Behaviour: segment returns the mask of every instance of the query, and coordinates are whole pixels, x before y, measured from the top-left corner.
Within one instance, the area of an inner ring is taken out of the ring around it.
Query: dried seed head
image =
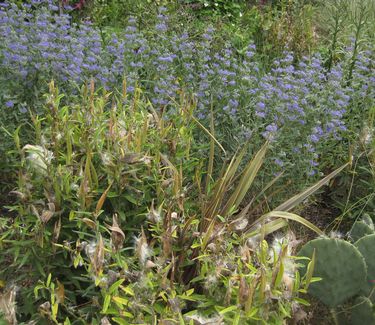
[[[148,245],[146,236],[145,235],[143,228],[142,229],[141,236],[137,238],[135,238],[136,246],[136,253],[142,265],[146,265],[145,264],[147,260],[151,255],[151,251]]]
[[[146,264],[145,265],[146,269],[149,269],[157,267],[157,265],[153,262],[151,260],[147,260]]]
[[[72,191],[78,191],[79,189],[79,185],[75,183],[71,183],[70,187]]]
[[[27,197],[26,194],[23,193],[19,191],[13,191],[9,192],[9,194],[17,196],[21,201],[25,201]]]
[[[111,325],[111,324],[107,317],[105,317],[101,319],[101,323],[99,324],[104,325]]]
[[[101,159],[104,166],[108,166],[112,165],[112,158],[110,154],[106,152],[105,152],[101,154]]]
[[[341,232],[337,231],[331,231],[329,235],[329,237],[334,239],[334,238],[338,239],[343,238],[343,234]]]
[[[172,298],[168,299],[168,302],[173,312],[178,313],[182,312],[181,311],[181,304],[180,300],[176,297],[177,298]]]
[[[4,293],[0,293],[0,314],[3,314],[3,318],[4,317],[6,322],[7,322],[11,325],[15,325],[17,324],[16,313],[16,295],[17,289],[16,287],[12,287],[12,288]]]
[[[35,173],[42,175],[46,175],[48,166],[51,162],[54,157],[52,152],[48,150],[44,147],[37,145],[29,145],[29,144],[24,146],[22,150],[27,153],[27,162],[28,160],[30,166]]]
[[[48,315],[48,317],[51,313],[51,306],[49,301],[47,301],[43,303],[38,307],[39,311],[43,316]]]
[[[285,285],[287,289],[288,290],[284,291],[284,296],[285,294],[286,298],[290,298],[293,291],[294,282],[294,278],[289,275],[285,272],[284,272],[282,280]]]
[[[212,274],[208,275],[207,277],[204,285],[206,289],[209,289],[216,285],[218,283],[218,279],[216,275]]]
[[[254,251],[255,250],[259,247],[260,243],[260,235],[257,235],[249,238],[248,239],[246,243],[249,248]]]
[[[83,242],[82,241],[81,245],[85,250],[86,255],[90,258],[94,255],[96,248],[96,242],[94,241],[89,242],[91,243]]]
[[[94,253],[90,258],[94,273],[98,276],[101,272],[103,268],[104,262],[104,245],[102,236],[100,234],[98,242],[95,249]]]
[[[367,125],[366,124],[362,131],[360,141],[365,145],[366,145],[370,144],[373,138],[375,131],[375,129],[373,128],[371,128]]]
[[[236,224],[235,229],[238,230],[242,230],[248,225],[248,221],[247,219],[243,219],[238,223]]]
[[[250,248],[246,245],[240,247],[240,252],[241,260],[245,262],[248,261],[250,261]]]
[[[154,223],[158,223],[162,220],[161,219],[160,211],[156,210],[154,207],[154,201],[152,201],[151,206],[148,213],[147,218],[148,220]]]
[[[217,251],[217,247],[215,243],[211,242],[213,243],[209,243],[211,244],[207,245],[207,249],[212,250],[210,251],[215,252]]]
[[[246,281],[246,280],[242,275],[240,279],[239,290],[239,300],[241,305],[245,305],[245,304],[248,299],[250,292],[249,286]]]
[[[272,248],[270,251],[270,253],[271,257],[276,258],[281,254],[281,252],[287,241],[286,237],[284,235],[280,235],[275,236],[272,244]],[[275,254],[276,254],[276,256],[272,256]]]
[[[125,235],[123,231],[121,229],[118,224],[118,218],[117,214],[114,214],[113,217],[113,222],[111,227],[109,227],[109,230],[111,230],[111,239],[113,248],[115,252],[119,251],[122,248],[124,240],[125,240]]]
[[[194,321],[194,324],[199,325],[223,325],[223,318],[219,316],[216,316],[209,318],[196,314],[196,315],[187,316],[186,318]]]

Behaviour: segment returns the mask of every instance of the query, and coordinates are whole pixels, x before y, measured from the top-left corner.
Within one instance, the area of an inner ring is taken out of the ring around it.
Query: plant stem
[[[330,310],[332,317],[332,318],[334,322],[335,325],[339,325],[339,324],[336,311],[335,308],[333,308]]]

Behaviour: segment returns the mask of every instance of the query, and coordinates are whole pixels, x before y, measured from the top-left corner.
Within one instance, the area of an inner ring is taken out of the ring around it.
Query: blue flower
[[[14,107],[14,102],[11,100],[10,100],[6,102],[5,105],[6,107],[10,108]]]

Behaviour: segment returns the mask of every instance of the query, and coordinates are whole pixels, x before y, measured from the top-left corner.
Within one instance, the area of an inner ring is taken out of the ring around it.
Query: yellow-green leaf
[[[114,301],[117,303],[119,303],[121,305],[127,305],[129,302],[129,300],[118,296],[113,296],[112,299]]]

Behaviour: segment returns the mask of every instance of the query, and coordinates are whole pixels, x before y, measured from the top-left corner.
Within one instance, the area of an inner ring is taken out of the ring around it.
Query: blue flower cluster
[[[125,78],[128,93],[132,94],[137,84],[142,85],[155,107],[164,108],[177,99],[181,89],[196,95],[198,104],[197,111],[198,117],[204,120],[213,106],[219,135],[224,138],[224,127],[240,142],[249,137],[260,143],[266,138],[271,140],[275,149],[274,167],[281,170],[296,163],[295,157],[300,157],[309,166],[307,172],[312,175],[316,172],[319,159],[319,146],[329,139],[339,139],[347,127],[345,121],[348,111],[366,102],[367,107],[374,104],[375,84],[373,69],[375,60],[373,50],[359,55],[351,84],[346,81],[345,63],[337,64],[328,72],[323,66],[323,59],[318,55],[304,58],[295,64],[293,53],[286,52],[282,58],[275,61],[271,69],[266,74],[256,59],[256,49],[252,43],[241,53],[229,44],[218,50],[215,46],[215,30],[209,26],[205,33],[199,36],[179,33],[169,26],[169,18],[164,8],[160,9],[154,29],[145,31],[141,30],[136,19],[130,18],[126,29],[120,33],[104,34],[89,22],[78,24],[72,23],[69,14],[61,14],[52,0],[32,0],[30,5],[25,4],[20,7],[8,2],[0,4],[0,36],[2,40],[0,45],[1,83],[0,104],[9,109],[20,103],[20,96],[34,87],[40,88],[53,78],[66,91],[74,91],[75,86],[93,78],[102,86],[111,89],[119,87]]]

